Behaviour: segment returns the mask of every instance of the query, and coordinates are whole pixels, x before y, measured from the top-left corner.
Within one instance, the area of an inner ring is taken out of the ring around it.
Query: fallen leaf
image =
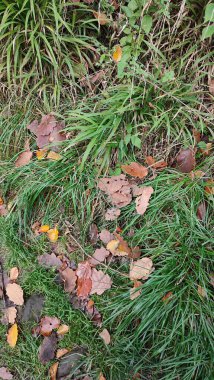
[[[105,261],[105,259],[109,256],[110,252],[106,249],[103,247],[100,248],[95,250],[94,254],[93,255],[89,260],[90,265],[95,266]]]
[[[144,215],[145,211],[146,211],[149,204],[149,202],[150,198],[154,191],[152,187],[150,186],[146,187],[144,187],[142,193],[139,197],[136,198],[136,210],[138,214],[143,215]]]
[[[53,267],[60,268],[62,265],[62,261],[53,253],[49,254],[45,254],[38,256],[38,263],[43,266],[48,267]]]
[[[57,336],[55,332],[53,332],[50,336],[46,337],[44,337],[43,341],[39,348],[39,352],[38,356],[41,363],[44,364],[45,364],[51,360],[54,359],[57,345]]]
[[[63,335],[67,333],[68,331],[69,333],[69,326],[64,324],[62,325],[60,325],[57,331],[58,336],[59,335]]]
[[[108,196],[109,202],[111,202],[115,207],[120,208],[124,207],[132,202],[131,187],[127,180],[125,175],[121,174],[121,175],[108,178],[103,178],[99,180],[98,185],[99,189],[105,192]]]
[[[44,303],[45,300],[43,295],[41,294],[32,294],[27,300],[25,304],[24,309],[22,315],[21,321],[23,322],[30,321],[34,321],[38,323],[40,319],[42,310]]]
[[[192,180],[197,179],[198,179],[202,178],[205,174],[206,173],[200,170],[195,170],[197,171],[191,171],[189,175],[190,175],[190,177]]]
[[[136,281],[134,282],[134,286],[131,290],[130,288],[130,299],[133,300],[140,296],[142,292],[142,283],[140,281]]]
[[[79,368],[81,367],[82,361],[86,352],[85,348],[79,347],[78,348],[72,349],[68,354],[63,356],[60,361],[57,373],[57,378],[60,379],[66,379],[71,378],[71,374],[74,370],[75,368],[75,373],[74,377],[80,378],[77,373]]]
[[[181,150],[177,157],[177,163],[179,168],[181,172],[185,173],[189,173],[190,172],[194,169],[196,164],[195,159],[195,154],[193,150],[189,148],[190,149],[187,149]]]
[[[11,267],[9,278],[10,276],[10,280],[13,281],[17,279],[19,275],[19,271],[17,267],[13,267],[12,269]]]
[[[5,380],[11,380],[13,379],[13,375],[9,372],[8,368],[4,367],[1,367],[0,370],[0,379]]]
[[[57,161],[62,159],[62,156],[59,154],[53,151],[50,151],[47,156],[47,159],[55,160]]]
[[[116,63],[120,62],[122,58],[122,49],[120,45],[117,45],[114,47],[114,51],[112,57],[113,61]]]
[[[59,359],[60,358],[69,352],[69,350],[65,348],[61,348],[63,349],[58,349],[56,353],[56,358]]]
[[[32,133],[36,134],[37,128],[38,130],[38,124],[39,126],[38,120],[34,120],[27,126],[27,130],[28,128]]]
[[[43,160],[41,159],[45,158],[47,151],[47,149],[41,149],[36,151],[36,155],[38,160]]]
[[[99,333],[99,335],[103,340],[106,345],[109,345],[111,341],[111,338],[109,333],[107,329],[103,329],[103,331]]]
[[[199,131],[195,128],[193,128],[193,135],[196,143],[199,143],[201,140],[201,135],[200,131]]]
[[[139,246],[136,246],[131,249],[131,254],[130,252],[129,257],[133,259],[137,259],[140,258],[141,254],[141,250]]]
[[[201,148],[200,150],[203,155],[206,156],[210,155],[212,151],[212,143],[206,143],[206,148],[204,149]]]
[[[206,206],[205,202],[201,202],[198,207],[197,210],[197,218],[202,221],[205,219],[206,215]]]
[[[109,275],[108,274],[104,274],[104,272],[100,270],[98,272],[94,267],[92,270],[92,277],[91,275],[92,283],[92,288],[90,294],[96,294],[100,295],[104,293],[104,291],[110,289],[112,284],[112,281]]]
[[[214,180],[208,180],[207,182],[206,180],[206,185],[204,189],[207,194],[213,195],[214,193]]]
[[[15,322],[16,317],[17,313],[17,309],[16,308],[12,306],[13,307],[9,307],[5,309],[3,319],[2,317],[3,321],[2,323],[9,324],[14,324]]]
[[[93,14],[98,21],[98,22],[100,25],[104,25],[110,22],[110,21],[107,17],[105,13],[99,12],[94,11]]]
[[[64,290],[69,293],[73,291],[74,290],[76,286],[76,282],[77,278],[75,272],[70,268],[68,267],[63,270],[60,270],[60,275],[64,283]]]
[[[56,318],[58,317],[52,317],[46,316],[42,318],[40,322],[40,334],[44,336],[48,336],[51,335],[51,334],[54,329],[58,329],[60,325],[60,319]]]
[[[204,298],[207,298],[207,293],[205,289],[206,288],[201,287],[203,286],[198,285],[198,289],[197,290],[199,295]]]
[[[0,205],[0,216],[6,216],[8,213],[8,211],[5,205],[3,204],[4,205]]]
[[[162,301],[166,303],[168,303],[172,297],[173,295],[173,294],[171,291],[167,293],[166,294],[163,298],[162,296]]]
[[[102,371],[99,375],[99,379],[97,380],[106,380],[105,376],[104,378]]]
[[[18,157],[15,162],[15,167],[21,167],[26,165],[29,164],[30,161],[32,157],[33,153],[30,151],[24,151],[26,152],[22,152]]]
[[[16,323],[14,324],[9,328],[7,336],[7,341],[10,347],[13,348],[15,347],[17,342],[18,336],[18,327]]]
[[[76,275],[80,278],[86,279],[87,278],[91,278],[92,272],[91,266],[90,265],[88,261],[84,261],[79,263],[76,271]]]
[[[57,228],[53,228],[55,229],[49,229],[47,232],[48,237],[51,242],[56,242],[58,239],[59,232],[58,232]]]
[[[6,291],[8,298],[9,296],[10,301],[14,302],[14,304],[22,306],[24,304],[23,291],[19,284],[13,283],[9,283],[6,287]]]
[[[2,198],[0,196],[0,206],[4,204],[4,202]],[[4,366],[4,368],[5,368],[5,367]]]
[[[63,131],[64,126],[64,122],[57,122],[54,116],[50,114],[47,114],[42,117],[40,124],[39,124],[37,120],[34,120],[27,128],[36,135],[37,139],[36,138],[37,146],[41,149],[45,147],[51,143],[55,150],[57,149],[57,145],[53,146],[53,143],[58,143],[66,139],[66,137]]]
[[[148,279],[150,274],[154,271],[152,259],[144,257],[130,264],[130,271],[129,276],[131,280],[137,280],[141,279],[144,280]]]
[[[129,165],[121,165],[121,169],[126,173],[134,177],[137,177],[141,179],[145,178],[148,174],[148,169],[145,167],[136,162],[133,162]]]
[[[214,95],[214,79],[210,79],[208,83],[209,87],[209,90],[210,94]]]
[[[90,241],[92,244],[96,244],[96,243],[98,239],[98,230],[97,225],[93,223],[94,224],[91,224],[89,231],[89,235]]]
[[[50,230],[50,226],[48,225],[43,225],[39,228],[39,232],[41,233],[45,233],[49,231]]]
[[[112,240],[114,240],[114,235],[107,230],[105,229],[101,231],[99,235],[100,240],[105,244],[107,244]]]
[[[147,156],[146,155],[145,160],[148,166],[153,166],[155,163],[155,159],[151,156]]]
[[[113,239],[115,240],[112,240],[108,243],[106,248],[108,248],[106,249],[112,253],[112,254],[116,254],[115,253],[119,245],[119,240]]]
[[[121,212],[120,209],[115,208],[111,208],[107,210],[105,214],[105,220],[108,221],[113,221],[117,219],[120,215]]]
[[[56,380],[57,378],[57,372],[59,364],[60,363],[56,362],[53,364],[52,365],[49,370],[49,374],[50,380]]]
[[[131,250],[128,245],[127,241],[124,240],[119,234],[115,233],[114,234],[115,236],[119,242],[119,244],[114,253],[112,253],[116,256],[124,256],[131,255]]]

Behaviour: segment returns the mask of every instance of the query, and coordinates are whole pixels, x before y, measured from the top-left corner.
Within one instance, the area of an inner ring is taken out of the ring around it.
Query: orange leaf
[[[50,230],[50,226],[48,225],[43,225],[39,228],[39,232],[44,233],[48,232]]]
[[[18,337],[18,327],[16,323],[14,324],[9,328],[7,336],[7,341],[10,347],[14,348],[16,345]]]
[[[121,169],[126,173],[132,176],[137,177],[142,179],[148,175],[148,169],[145,167],[136,162],[133,162],[129,165],[121,165]]]
[[[167,293],[166,294],[163,298],[162,296],[162,301],[168,303],[171,298],[172,298],[173,294],[171,291]]]
[[[115,48],[114,52],[112,56],[113,59],[115,63],[121,62],[120,61],[122,57],[122,49],[120,45],[116,45]]]
[[[206,183],[205,189],[204,187],[206,193],[209,194],[213,195],[214,193],[214,180],[208,180]]]
[[[59,335],[63,335],[67,333],[68,331],[69,333],[69,326],[64,324],[62,325],[60,325],[57,331],[58,336]]]
[[[47,152],[47,150],[45,149],[41,149],[36,151],[36,155],[38,160],[42,160],[45,156]]]
[[[107,17],[105,13],[99,12],[94,11],[93,14],[97,19],[99,24],[102,25],[104,25],[110,22],[110,21]]]
[[[19,271],[17,267],[13,267],[12,269],[11,267],[9,278],[10,276],[10,280],[13,281],[17,279],[19,274]]]
[[[25,151],[20,154],[15,162],[15,167],[21,167],[26,165],[29,164],[30,161],[32,157],[33,153],[30,151]]]
[[[63,158],[62,157],[60,154],[59,154],[53,151],[50,151],[47,156],[47,159],[57,160],[57,161]]]
[[[99,375],[99,380],[105,380],[107,379],[103,376],[102,371]]]
[[[69,352],[69,350],[65,348],[61,348],[63,349],[58,349],[56,353],[56,358],[58,359],[65,355],[65,354]]]
[[[0,197],[0,205],[3,205],[4,203],[3,199]]]
[[[59,239],[58,238],[59,233],[56,227],[54,229],[50,229],[47,231],[48,237],[51,242],[55,242]]]
[[[56,380],[57,372],[59,363],[57,362],[55,363],[50,367],[49,372],[50,380]]]

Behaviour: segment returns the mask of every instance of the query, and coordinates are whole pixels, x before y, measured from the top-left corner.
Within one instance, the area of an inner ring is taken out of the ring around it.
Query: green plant
[[[214,3],[210,3],[206,5],[204,19],[204,23],[208,24],[203,28],[202,33],[201,39],[204,40],[213,36],[214,34]]]

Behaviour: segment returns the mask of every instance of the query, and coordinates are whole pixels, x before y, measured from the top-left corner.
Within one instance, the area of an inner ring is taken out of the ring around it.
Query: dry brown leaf
[[[13,281],[17,279],[19,275],[19,271],[17,267],[12,267],[14,268],[11,268],[9,276],[11,281]]]
[[[105,13],[99,12],[94,11],[93,14],[98,21],[98,22],[100,25],[104,25],[110,22],[110,21],[106,15]]]
[[[14,304],[21,306],[24,304],[23,291],[19,284],[13,283],[9,283],[6,287],[6,291],[8,298],[9,296],[10,301],[14,302]]]
[[[137,259],[140,258],[141,254],[141,250],[139,246],[136,246],[131,249],[131,254],[130,252],[129,257],[133,259]]]
[[[54,359],[57,346],[57,336],[55,332],[53,332],[50,336],[46,337],[44,337],[43,341],[39,348],[39,352],[38,356],[41,363],[44,364],[45,364],[51,360]]]
[[[13,379],[13,375],[9,372],[9,369],[5,367],[1,367],[0,370],[0,379],[5,380],[11,380]]]
[[[129,165],[121,165],[121,169],[126,173],[134,177],[140,178],[141,179],[145,178],[148,174],[148,169],[140,164],[136,162],[133,162]]]
[[[64,126],[64,122],[57,122],[54,116],[50,114],[47,114],[42,117],[40,124],[39,124],[37,120],[34,120],[27,128],[36,135],[37,138],[36,141],[39,148],[43,148],[51,143],[53,147],[53,143],[57,143],[62,141],[66,139],[66,137],[63,131]],[[57,149],[57,146],[54,146],[55,150]]]
[[[144,280],[148,279],[149,275],[153,272],[154,268],[153,267],[153,263],[151,259],[149,258],[144,257],[144,258],[138,260],[130,264],[130,271],[129,276],[131,280],[137,280],[141,279]]]
[[[204,298],[207,298],[207,293],[205,289],[206,288],[204,288],[201,286],[199,284],[197,290],[199,295]]]
[[[90,241],[92,244],[96,244],[96,243],[98,239],[98,230],[97,225],[93,223],[93,225],[92,223],[89,229],[89,233]]]
[[[99,180],[98,187],[108,195],[109,202],[111,202],[115,207],[120,208],[124,207],[132,202],[131,187],[127,180],[125,175],[121,174],[121,175],[108,178],[103,178]]]
[[[4,204],[4,202],[2,198],[0,196],[0,206]]]
[[[142,282],[138,281],[136,281],[134,282],[134,286],[131,290],[130,288],[130,299],[133,300],[140,296],[142,291],[141,286],[142,288]]]
[[[7,336],[7,341],[10,347],[13,348],[16,346],[18,337],[18,327],[16,323],[14,324],[9,328]]]
[[[197,218],[202,221],[205,219],[206,213],[206,206],[205,202],[201,202],[198,207],[197,210]]]
[[[173,295],[174,294],[170,291],[167,293],[166,294],[163,298],[162,296],[162,301],[166,303],[168,303],[172,297]]]
[[[59,359],[60,358],[69,352],[69,350],[65,348],[61,348],[63,349],[58,349],[56,353],[56,358]]]
[[[102,332],[99,333],[99,335],[103,340],[106,345],[109,345],[111,341],[111,337],[107,329],[103,329]]]
[[[69,329],[70,329],[68,325],[64,324],[63,324],[61,325],[60,325],[57,331],[58,336],[59,335],[63,335],[67,333],[68,331],[69,333]]]
[[[57,372],[59,364],[60,363],[56,362],[50,367],[49,372],[49,374],[50,380],[56,380],[57,378]]]
[[[200,131],[199,131],[195,128],[193,128],[193,135],[196,143],[199,143],[201,140],[201,135]]]
[[[92,270],[90,265],[88,261],[84,261],[79,263],[76,271],[76,275],[80,278],[86,279],[87,278],[91,278]]]
[[[56,242],[58,239],[59,232],[57,228],[56,227],[53,229],[49,229],[47,232],[48,237],[51,242]]]
[[[214,194],[214,180],[210,179],[212,180],[208,180],[206,183],[206,185],[204,189],[207,194],[212,195]]]
[[[38,256],[38,261],[40,265],[47,267],[55,267],[60,268],[62,265],[62,261],[53,253],[49,254],[46,254]]]
[[[203,155],[206,156],[210,155],[212,151],[212,143],[206,143],[206,148],[204,149],[201,148],[200,150]]]
[[[92,286],[92,280],[89,278],[78,278],[77,281],[77,293],[78,297],[87,297],[90,293]]]
[[[3,319],[5,323],[14,324],[15,322],[16,317],[17,313],[17,309],[16,308],[12,306],[13,307],[9,307],[5,309]]]
[[[108,274],[104,274],[104,272],[100,270],[98,272],[94,267],[92,270],[92,278],[91,276],[92,282],[92,288],[90,294],[96,294],[100,295],[104,293],[104,291],[110,289],[112,284],[112,281],[109,275]]]
[[[122,57],[122,49],[120,45],[116,45],[114,48],[114,51],[112,57],[113,61],[116,63],[120,62]]]
[[[50,230],[50,226],[48,225],[43,225],[39,228],[39,232],[41,233],[45,233],[49,231]]]
[[[21,167],[26,165],[29,164],[30,161],[32,157],[33,153],[30,151],[24,151],[26,152],[22,152],[18,157],[15,162],[15,167]]]
[[[185,149],[181,150],[177,157],[177,163],[179,168],[181,172],[186,173],[188,173],[192,171],[195,167],[196,163],[195,159],[195,155],[194,150],[189,148],[190,149]]]
[[[99,235],[100,240],[105,244],[107,244],[112,240],[114,240],[114,235],[110,232],[107,230],[105,229],[101,231]]]
[[[105,220],[108,221],[113,221],[117,219],[120,215],[121,212],[120,209],[114,208],[110,208],[109,210],[108,208],[105,214]]]
[[[142,194],[138,197],[136,199],[136,210],[138,214],[143,215],[145,215],[144,214],[148,207],[150,198],[154,191],[152,187],[150,186],[146,187],[143,187],[142,190]]]
[[[0,205],[0,216],[6,216],[8,213],[8,209],[7,211],[6,205],[2,204],[4,205]]]
[[[210,94],[214,95],[214,79],[210,79],[208,83],[209,87],[209,90]]]
[[[62,159],[62,156],[60,154],[53,151],[50,151],[47,156],[47,159],[49,159],[57,161]]]
[[[42,318],[40,322],[40,334],[44,336],[48,336],[51,335],[51,334],[54,329],[58,329],[60,325],[60,319],[56,318],[58,317],[52,317],[46,316]]]
[[[64,282],[64,290],[69,293],[73,291],[74,290],[76,286],[76,282],[77,278],[74,271],[70,268],[68,267],[63,270],[60,270],[60,275],[62,279]]]
[[[195,170],[197,171],[191,171],[189,175],[192,180],[197,179],[198,179],[202,178],[205,174],[206,173],[200,170]]]
[[[95,266],[105,261],[105,259],[109,256],[110,252],[106,249],[103,247],[100,248],[95,250],[94,254],[93,255],[89,260],[90,265]]]

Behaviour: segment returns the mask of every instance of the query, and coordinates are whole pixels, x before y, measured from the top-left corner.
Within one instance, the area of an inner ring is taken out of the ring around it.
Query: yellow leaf
[[[45,149],[40,149],[42,150],[38,150],[37,149],[36,154],[38,160],[42,160],[45,156],[47,152],[47,150]]]
[[[99,12],[94,11],[93,13],[96,18],[97,18],[98,22],[100,25],[104,25],[110,22],[110,21],[107,17],[105,13]]]
[[[66,334],[69,330],[69,326],[65,325],[65,324],[61,325],[60,325],[57,331],[58,336],[59,335],[63,335]]]
[[[39,228],[39,232],[44,233],[48,232],[50,230],[50,226],[48,225],[43,225]]]
[[[58,240],[58,236],[59,232],[58,232],[57,228],[53,228],[55,229],[50,229],[47,231],[48,237],[51,242],[56,242]]]
[[[106,247],[108,251],[109,250],[113,255],[115,253],[119,245],[119,240],[111,240],[107,245]]]
[[[50,151],[47,156],[47,159],[58,160],[59,160],[63,157],[61,155],[53,151]]]
[[[12,325],[8,331],[7,337],[7,341],[10,347],[14,348],[16,345],[18,337],[18,327],[16,323]]]
[[[114,62],[118,63],[118,61],[119,63],[122,57],[122,49],[120,45],[117,45],[115,48],[112,58],[113,58]]]

